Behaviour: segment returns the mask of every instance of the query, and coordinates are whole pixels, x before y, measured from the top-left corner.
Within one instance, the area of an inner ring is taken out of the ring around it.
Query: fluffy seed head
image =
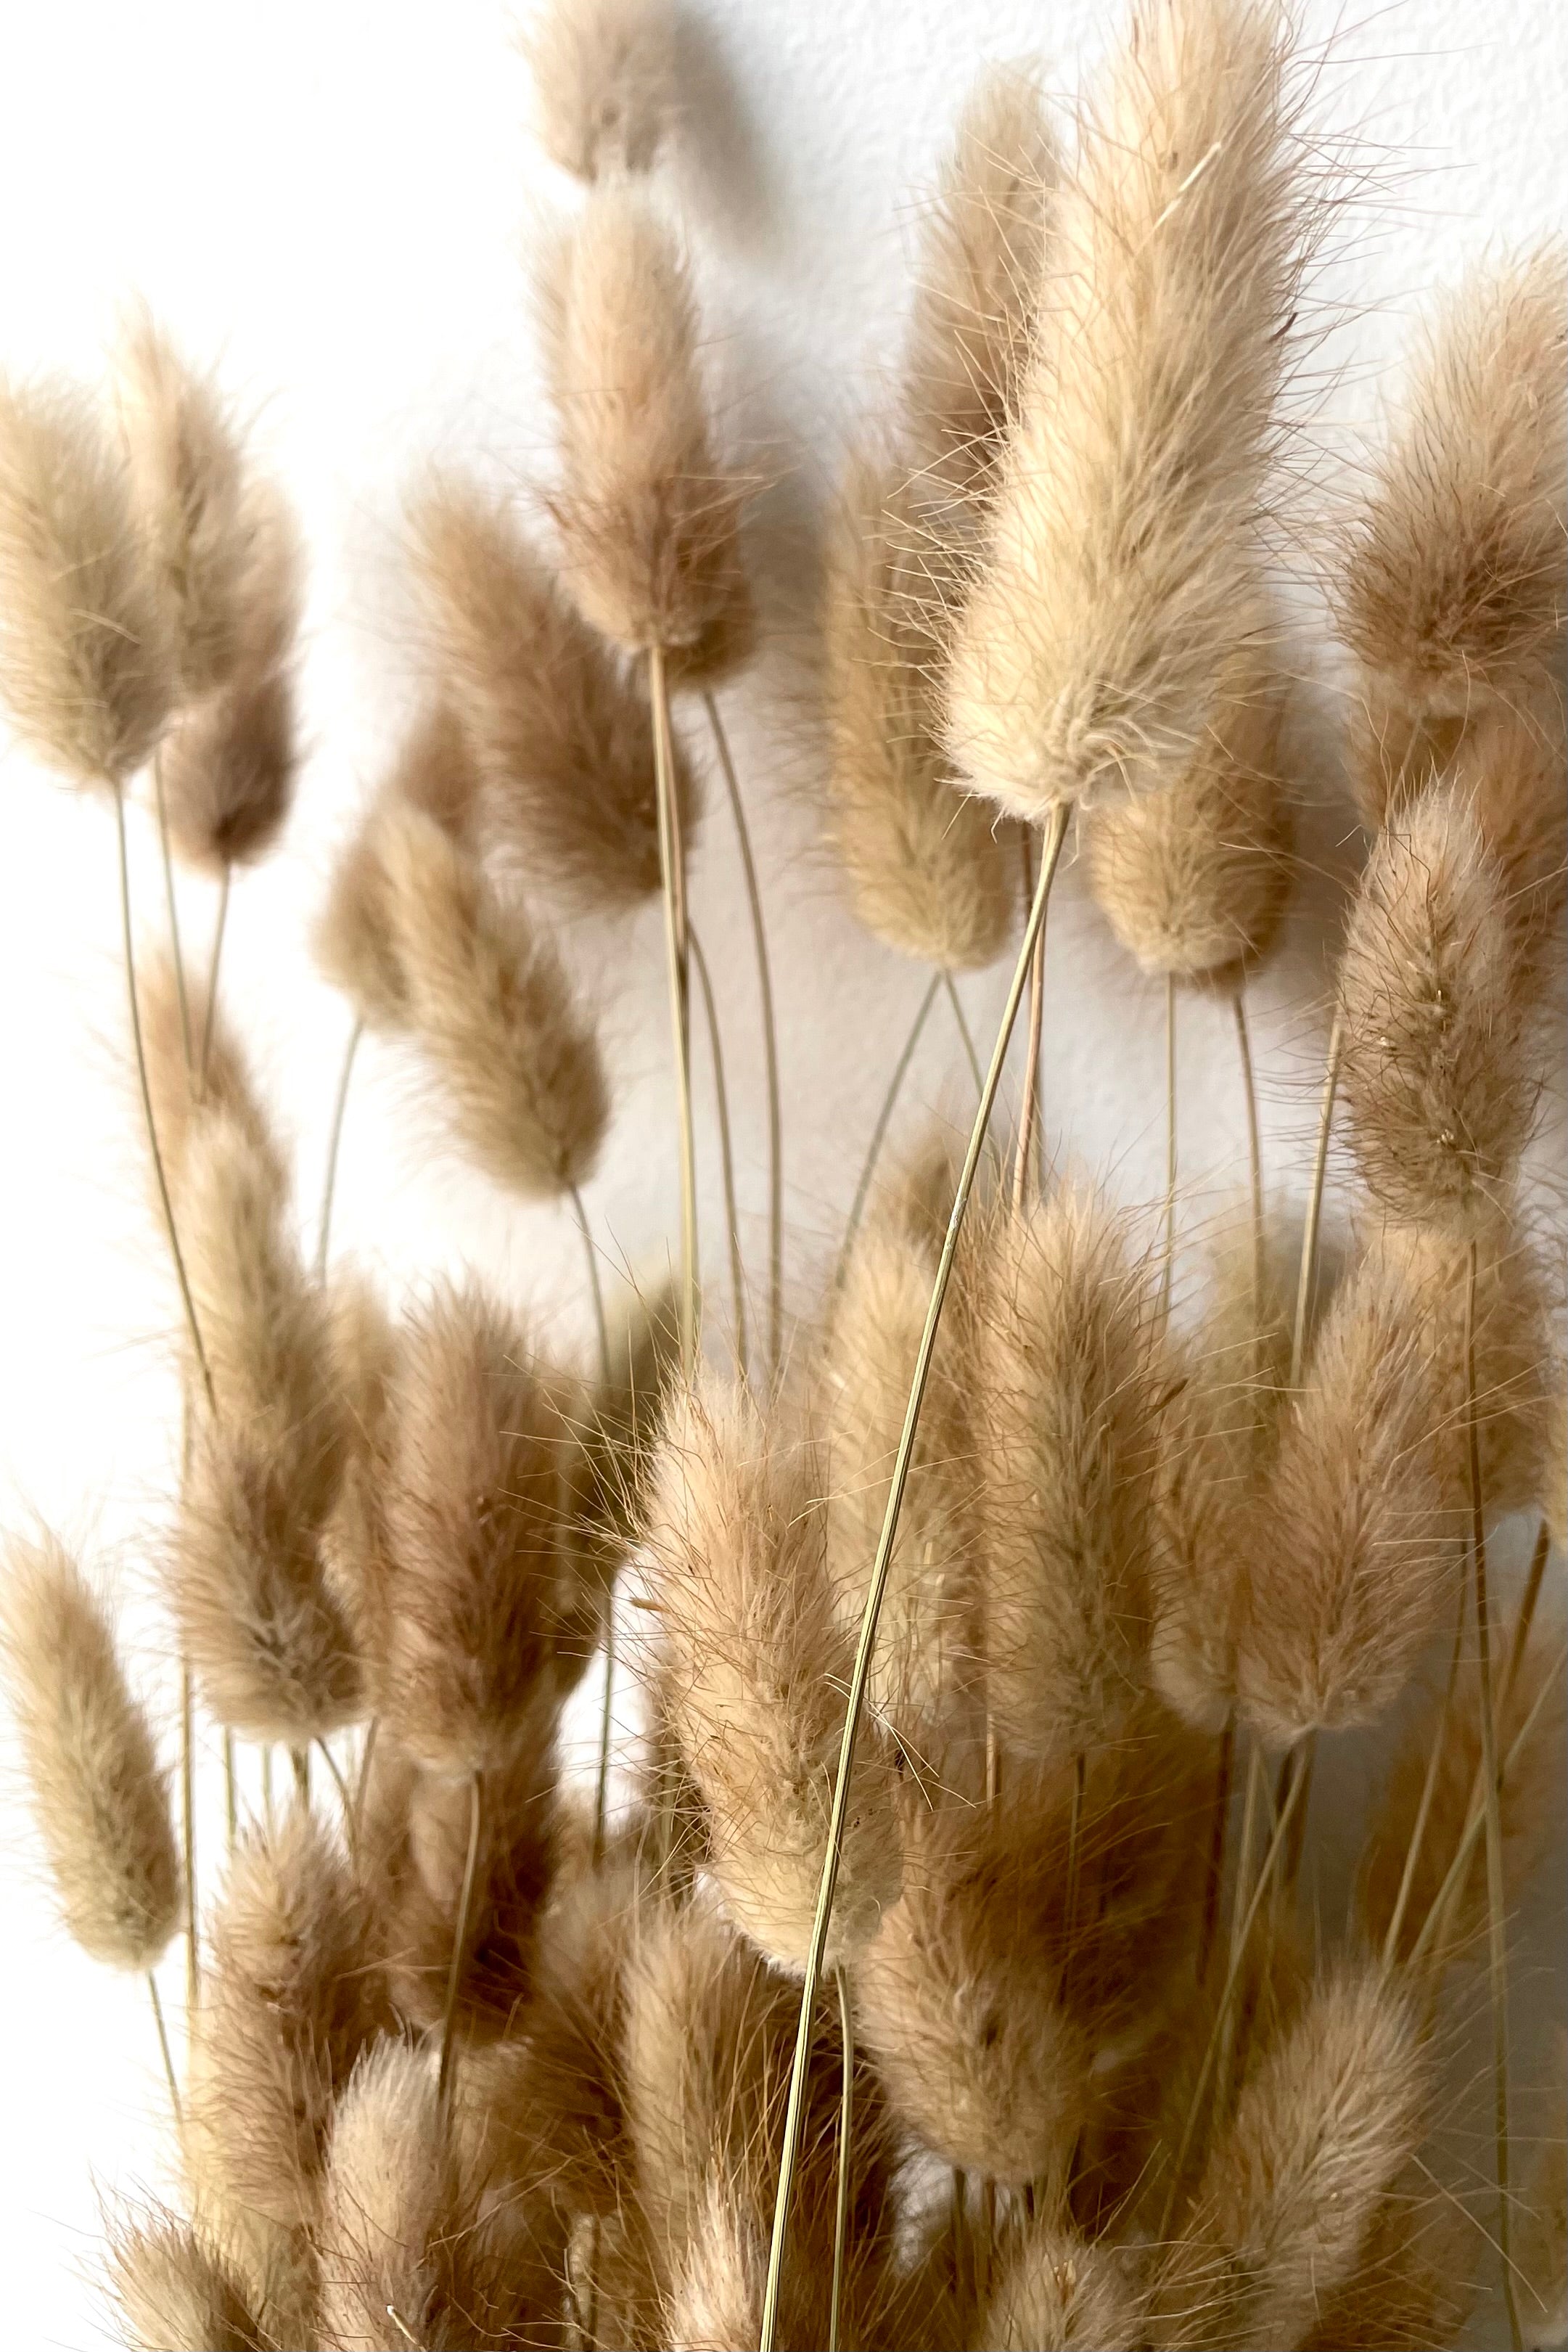
[[[674,19],[665,0],[547,0],[523,36],[521,45],[534,79],[536,132],[550,160],[584,182],[649,171],[670,131],[675,111]]]
[[[1499,867],[1488,854],[1473,814],[1450,789],[1435,784],[1375,843],[1352,909],[1340,968],[1339,1000],[1343,1031],[1342,1082],[1362,1173],[1378,1203],[1396,1219],[1469,1230],[1504,1193],[1531,1129],[1535,1109],[1518,960]]]
[[[901,951],[948,970],[977,968],[995,960],[1012,925],[1016,905],[1016,865],[1007,830],[998,836],[993,811],[962,792],[938,737],[939,646],[931,624],[930,567],[939,559],[923,532],[915,488],[905,482],[902,464],[862,454],[852,459],[829,551],[824,629],[830,741],[828,835],[848,880],[857,912],[869,929]]]
[[[1076,170],[1057,196],[1038,335],[991,509],[989,541],[955,632],[948,738],[960,772],[1012,814],[1038,822],[1051,804],[1170,783],[1188,767],[1213,722],[1221,675],[1254,599],[1256,515],[1302,253],[1302,204],[1287,116],[1285,20],[1267,0],[1145,0],[1101,100],[1082,123]]]
[[[454,2225],[456,2194],[450,2143],[438,2105],[435,2054],[385,2037],[361,2056],[333,2118],[319,2236],[323,2252],[322,2314],[324,2340],[338,2352],[406,2352],[407,2343],[437,2342],[444,2313],[443,2237]]]
[[[1030,2227],[1007,2259],[999,2284],[994,2289],[984,2324],[987,2352],[1132,2352],[1143,2340],[1143,2305],[1130,2264],[1114,2248],[1088,2242],[1058,2225],[1043,2221]]]
[[[166,1787],[147,1717],[127,1685],[107,1614],[70,1556],[52,1534],[35,1538],[8,1540],[0,1610],[6,1675],[38,1823],[64,1923],[89,1957],[131,1971],[146,1971],[159,1959],[177,1927],[183,1894]]]
[[[115,2231],[110,2246],[111,2285],[135,2352],[261,2352],[267,2339],[240,2284],[220,2253],[177,2217],[151,2215]]]
[[[1502,877],[1505,903],[1521,967],[1522,986],[1531,1001],[1549,1000],[1550,986],[1562,971],[1563,910],[1568,899],[1568,795],[1563,785],[1568,764],[1568,729],[1562,689],[1555,685],[1526,710],[1498,706],[1467,723],[1450,766],[1455,796],[1468,807]]]
[[[163,795],[172,845],[187,863],[209,872],[257,862],[274,845],[289,812],[295,783],[297,751],[293,678],[287,669],[243,670],[183,717],[170,734],[162,762]]]
[[[174,683],[166,627],[132,517],[125,473],[86,396],[66,384],[22,388],[0,380],[0,698],[17,734],[33,752],[76,782],[119,787],[143,763],[168,718]]]
[[[408,984],[392,931],[388,848],[399,832],[405,804],[398,795],[383,792],[372,803],[337,856],[325,901],[316,919],[312,945],[323,975],[348,996],[359,1019],[371,1030],[384,1033],[406,1028],[409,1015]],[[413,838],[422,846],[432,841],[433,834],[418,829]],[[434,816],[425,820],[437,835],[444,830]]]
[[[820,1466],[809,1446],[789,1444],[746,1398],[697,1394],[674,1406],[655,1475],[648,1533],[667,1677],[665,1705],[687,1769],[706,1806],[713,1871],[731,1916],[780,1967],[800,1968],[807,1953],[824,1854],[852,1654],[828,1578]],[[830,1965],[864,1942],[898,1891],[900,1865],[889,1755],[875,1726],[862,1725],[828,1948]]]

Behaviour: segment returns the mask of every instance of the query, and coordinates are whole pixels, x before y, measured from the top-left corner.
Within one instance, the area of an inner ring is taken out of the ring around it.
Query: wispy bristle
[[[405,805],[399,796],[385,792],[375,799],[336,857],[326,898],[315,921],[312,942],[317,961],[327,979],[348,996],[359,1019],[371,1030],[393,1032],[407,1025],[409,1008],[407,982],[392,925],[391,889],[386,855]],[[437,819],[426,820],[440,830]]]
[[[184,2222],[172,2216],[149,2216],[116,2228],[110,2244],[110,2284],[135,2352],[262,2352],[267,2341],[260,2320],[250,2309],[242,2284],[218,2252]]]
[[[650,169],[670,132],[675,110],[674,18],[665,0],[546,0],[522,35],[520,43],[534,80],[536,132],[547,154],[562,168],[587,183]]]
[[[0,379],[0,700],[22,741],[45,761],[78,783],[120,786],[145,761],[166,720],[174,689],[172,647],[132,515],[126,475],[85,394],[58,383],[24,389]]]
[[[0,1603],[5,1671],[38,1825],[65,1925],[91,1958],[139,1973],[155,1966],[180,1922],[182,1883],[166,1787],[147,1717],[127,1685],[105,1609],[59,1540],[45,1532],[35,1539],[9,1538]]]
[[[406,2352],[407,2345],[438,2341],[450,2284],[443,2252],[455,2220],[457,2198],[449,2143],[438,2105],[434,2054],[384,2038],[361,2058],[333,2119],[319,2235],[323,2247],[322,2314],[326,2341],[346,2352]]]
[[[1017,2246],[1004,2256],[1005,2266],[986,2314],[984,2342],[988,2352],[1134,2352],[1144,2340],[1144,2297],[1138,2291],[1135,2268],[1117,2248],[1092,2244],[1049,2220],[1028,2227]]]

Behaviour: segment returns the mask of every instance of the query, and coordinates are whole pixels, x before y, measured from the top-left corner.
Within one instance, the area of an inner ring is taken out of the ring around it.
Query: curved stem
[[[932,976],[894,1071],[875,1122],[844,1232],[835,1277],[835,1288],[841,1278],[860,1223],[896,1102],[944,977],[941,971]]]
[[[1461,1656],[1468,1601],[1465,1580],[1460,1579],[1453,1641],[1443,1701],[1428,1759],[1416,1815],[1410,1837],[1396,1898],[1383,1947],[1382,1964],[1385,1970],[1392,1966],[1398,1948],[1398,1939],[1413,1885],[1444,1755]]]
[[[836,1970],[841,2039],[841,2076],[829,2352],[839,2352],[842,2286],[849,2233],[854,2048],[853,2027],[848,1974],[842,1967]]]
[[[1176,1212],[1177,1176],[1176,1071],[1176,1000],[1175,974],[1167,972],[1166,979],[1166,1186],[1164,1218],[1164,1259],[1161,1284],[1161,1323],[1168,1322],[1174,1280]]]
[[[135,1061],[146,1131],[166,1233],[194,1354],[210,1410],[216,1415],[215,1391],[179,1240],[152,1101],[137,990],[123,787],[116,789],[112,800],[116,813],[123,953]]]
[[[326,1273],[339,1160],[350,1081],[357,1052],[364,1029],[363,1020],[356,1019],[349,1036],[336,1091],[328,1147],[315,1265],[319,1281]]]
[[[744,805],[724,727],[712,689],[705,689],[704,698],[726,782],[741,858],[756,951],[762,1018],[764,1062],[768,1098],[769,1190],[769,1333],[768,1363],[770,1381],[777,1378],[781,1355],[783,1305],[783,1176],[781,1090],[779,1064],[776,1014],[760,890]]]
[[[180,1756],[181,1816],[185,1908],[187,2005],[193,2018],[200,2002],[200,1949],[198,1937],[194,1800],[194,1710],[193,1678],[188,1657],[181,1657],[181,1740]]]
[[[338,1791],[346,1832],[351,1846],[355,1839],[356,1824],[354,1806],[342,1772],[324,1736],[319,1736],[316,1743]]]
[[[1035,1157],[1034,1141],[1040,1111],[1045,956],[1045,929],[1043,924],[1037,939],[1030,971],[1030,1012],[1019,1124],[1014,1170],[1012,1203],[1015,1215],[1021,1213]],[[1027,826],[1020,835],[1026,906],[1032,896],[1032,835]]]
[[[1223,1881],[1226,1837],[1230,1804],[1236,1728],[1235,1708],[1230,1709],[1219,1737],[1216,1763],[1215,1792],[1211,1810],[1209,1846],[1205,1888],[1205,1897],[1196,1975],[1200,1985],[1206,1980],[1218,1926],[1220,1893]]]
[[[1069,807],[1061,803],[1053,811],[1039,881],[954,1199],[921,1339],[870,1582],[852,1675],[821,1877],[804,1975],[765,2292],[760,2352],[774,2352],[789,2207],[801,2135],[814,2005],[821,1979],[850,1802],[855,1749],[885,1586],[948,1282],[1009,1045],[1067,826]]]
[[[232,884],[232,866],[225,862],[222,874],[217,913],[210,958],[206,1000],[199,1066],[199,1090],[204,1097],[214,1024],[220,966],[226,931]]]
[[[223,1734],[223,1761],[225,1801],[225,1845],[227,1852],[232,1854],[237,1840],[238,1829],[238,1811],[235,1737],[231,1728],[225,1727]]]
[[[964,1048],[977,1097],[983,1095],[985,1082],[973,1036],[951,971],[945,969],[940,976],[949,1002]]]
[[[601,1379],[607,1384],[610,1379],[611,1359],[607,1320],[597,1250],[580,1187],[571,1185],[568,1194],[583,1246],[592,1306]]]
[[[354,1801],[354,1844],[358,1848],[362,1835],[363,1820],[379,1726],[379,1717],[372,1716],[368,1723],[357,1776]]]
[[[740,1241],[731,1129],[721,1034],[709,970],[695,926],[687,929],[690,948],[703,998],[713,1066],[728,1240],[735,1321],[735,1349],[737,1370],[744,1377],[748,1368],[748,1343],[745,1297],[745,1270]]]
[[[612,1739],[612,1713],[616,1657],[614,1618],[614,1586],[612,1581],[607,1600],[604,1633],[604,1681],[596,1773],[592,1843],[592,1865],[597,1870],[605,1851],[610,1765]]]
[[[449,2097],[455,2057],[455,2021],[466,1950],[468,1926],[479,1848],[482,1806],[482,1774],[476,1769],[470,1775],[468,1838],[450,1964],[443,2021],[437,2089],[438,2105],[444,2110]]]
[[[1336,1011],[1329,1042],[1312,1183],[1306,1210],[1292,1336],[1289,1386],[1293,1390],[1299,1386],[1304,1358],[1306,1331],[1315,1270],[1328,1153],[1343,1045],[1343,1022]]]
[[[188,1079],[194,1075],[194,1055],[186,978],[179,923],[177,899],[168,825],[161,746],[153,751],[152,766],[157,824],[184,1061]]]
[[[650,694],[653,719],[668,987],[675,1076],[682,1213],[682,1267],[680,1328],[683,1373],[689,1381],[695,1370],[698,1346],[698,1251],[695,1136],[691,1094],[688,954],[683,846],[674,779],[674,755],[664,649],[654,645],[648,652]]]
[[[146,1977],[176,2130],[183,2131],[183,2112],[162,2005],[154,1970],[149,1969]]]
[[[1260,1125],[1254,1066],[1243,990],[1239,986],[1234,993],[1233,1007],[1242,1077],[1247,1126],[1251,1221],[1253,1328],[1254,1331],[1253,1369],[1255,1377],[1261,1368],[1261,1339],[1266,1310],[1266,1232]]]

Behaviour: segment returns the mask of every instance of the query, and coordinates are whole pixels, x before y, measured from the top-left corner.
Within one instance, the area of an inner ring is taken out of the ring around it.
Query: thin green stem
[[[1001,1076],[1066,830],[1070,808],[1063,803],[1053,810],[1037,888],[954,1199],[919,1347],[870,1583],[852,1669],[821,1883],[804,1975],[765,2292],[760,2352],[774,2352],[789,2202],[801,2136],[814,2006],[821,1979],[850,1803],[855,1749],[890,1564],[947,1286]]]
[[[664,648],[653,645],[648,654],[650,697],[652,705],[668,986],[676,1091],[682,1225],[680,1327],[683,1373],[689,1381],[695,1371],[698,1349],[699,1278],[695,1135],[691,1090],[688,950],[683,846],[674,776],[674,754]]]
[[[848,1972],[841,1967],[836,1970],[841,2042],[841,2079],[837,2159],[838,2163],[829,2352],[840,2352],[841,2300],[849,2236],[852,2158],[854,2040]]]
[[[705,689],[704,698],[729,799],[743,869],[756,951],[762,1021],[765,1078],[768,1097],[769,1192],[769,1377],[776,1380],[781,1358],[783,1321],[783,1154],[781,1096],[775,1005],[760,889],[744,804],[724,727],[712,689]]]
[[[221,877],[217,913],[211,952],[199,1066],[199,1092],[204,1097],[214,1027],[220,967],[225,937],[232,887],[232,866],[225,862]]]
[[[335,1094],[325,1170],[316,1257],[317,1279],[324,1278],[327,1266],[340,1153],[350,1082],[358,1049],[365,1028],[362,1020],[356,1019],[350,1034]]]
[[[162,2001],[154,1970],[148,1969],[147,1979],[156,2029],[176,2130],[183,2131],[183,2110]]]
[[[468,1837],[444,2011],[437,2089],[438,2104],[444,2112],[447,2104],[455,2061],[455,2017],[466,1953],[469,1917],[477,1864],[482,1812],[482,1776],[477,1769],[470,1775]]]
[[[184,1061],[188,1079],[194,1076],[194,1055],[187,985],[179,922],[177,898],[167,818],[161,747],[154,751],[152,765],[157,825]]]
[[[1299,1387],[1304,1360],[1306,1337],[1316,1265],[1328,1155],[1343,1049],[1343,1034],[1342,1018],[1336,1010],[1329,1041],[1312,1182],[1306,1209],[1292,1335],[1289,1386],[1293,1390]]]
[[[744,1376],[748,1369],[748,1341],[746,1306],[746,1276],[740,1238],[731,1127],[721,1034],[710,971],[694,925],[688,930],[690,949],[703,999],[713,1066],[735,1318],[735,1349],[737,1370]]]
[[[985,1082],[973,1036],[951,971],[943,970],[941,978],[964,1048],[977,1097],[983,1095]]]
[[[844,1232],[834,1285],[841,1281],[864,1210],[893,1113],[944,977],[938,971],[931,978],[895,1066],[875,1122]]]

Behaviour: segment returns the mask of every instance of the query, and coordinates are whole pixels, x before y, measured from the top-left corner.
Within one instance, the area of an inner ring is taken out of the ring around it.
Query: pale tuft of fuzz
[[[1113,2246],[1087,2242],[1058,2223],[1046,2221],[1028,2226],[1016,2248],[1005,2255],[1000,2283],[992,2292],[983,2327],[986,2352],[1135,2352],[1144,2342],[1144,2302],[1127,2255]]]
[[[557,417],[561,478],[549,502],[559,530],[566,583],[586,618],[612,641],[635,653],[656,646],[681,651],[685,672],[747,595],[737,547],[738,485],[715,457],[696,351],[697,320],[687,268],[672,232],[644,200],[623,185],[597,189],[544,267],[538,288],[548,375]]]
[[[808,1444],[789,1443],[745,1395],[704,1391],[674,1403],[653,1476],[648,1529],[669,1721],[705,1808],[712,1870],[731,1916],[781,1968],[800,1969],[808,1952],[823,1862],[853,1653],[829,1581],[821,1466]],[[867,1941],[898,1891],[901,1872],[889,1748],[877,1725],[862,1724],[827,1952],[830,1967]]]
[[[671,2352],[729,2352],[732,2347],[749,2344],[759,2336],[767,2272],[767,2247],[760,2229],[746,2216],[721,2180],[709,2180],[704,2201],[687,2238],[664,2308]]]
[[[1101,99],[1082,121],[1077,163],[1055,200],[1039,331],[990,511],[989,536],[954,636],[948,738],[959,771],[1012,814],[1039,823],[1051,805],[1169,784],[1188,767],[1214,720],[1221,672],[1254,605],[1258,523],[1276,401],[1303,259],[1304,203],[1288,111],[1288,23],[1269,0],[1144,0]]]
[[[674,20],[667,0],[546,0],[519,41],[534,81],[536,131],[544,151],[557,165],[589,184],[650,170],[670,134],[675,114]]]
[[[1377,839],[1363,877],[1348,923],[1337,988],[1343,1032],[1342,1085],[1360,1168],[1376,1202],[1393,1219],[1468,1230],[1504,1198],[1534,1121],[1536,1105],[1518,955],[1499,868],[1490,856],[1471,810],[1450,790],[1436,783]]]
[[[249,2305],[243,2284],[216,2248],[206,2243],[194,2229],[175,2216],[152,2216],[117,2227],[110,2241],[110,2284],[134,2352],[262,2352],[270,2339]]]
[[[126,474],[86,395],[68,384],[48,383],[24,389],[0,378],[0,699],[20,740],[47,764],[76,782],[120,789],[146,761],[168,719],[174,687],[171,646],[131,510]]]
[[[856,911],[868,929],[900,951],[949,971],[978,968],[995,961],[1013,925],[1017,905],[1016,863],[1008,829],[998,833],[993,810],[963,792],[939,737],[940,647],[931,624],[930,568],[940,561],[920,520],[917,489],[904,481],[903,464],[863,452],[852,457],[829,550],[824,621],[829,739],[827,835],[846,876]]]
[[[337,856],[325,898],[315,921],[311,941],[316,960],[324,976],[348,997],[360,1022],[374,1032],[394,1034],[408,1025],[409,1000],[406,978],[392,927],[388,848],[398,832],[406,805],[396,794],[379,793]],[[444,830],[434,817],[425,820],[431,828],[413,836],[421,845],[432,841]]]
[[[1454,796],[1468,807],[1501,876],[1508,919],[1519,959],[1521,988],[1531,1002],[1551,1002],[1550,990],[1561,978],[1563,954],[1563,919],[1568,901],[1568,796],[1563,782],[1568,764],[1568,718],[1562,686],[1556,684],[1527,709],[1498,708],[1481,712],[1466,725],[1449,770]]]
[[[1396,1696],[1436,1624],[1458,1566],[1455,1521],[1433,1461],[1434,1402],[1413,1295],[1396,1266],[1373,1255],[1364,1261],[1333,1297],[1316,1339],[1301,1394],[1291,1402],[1280,1433],[1278,1457],[1252,1528],[1237,1665],[1239,1713],[1261,1738],[1277,1744],[1375,1720]]]
[[[406,2346],[443,2340],[434,2332],[444,2317],[443,2237],[452,2227],[456,2197],[451,2146],[438,2099],[435,2054],[385,2038],[366,2052],[355,2068],[333,2120],[319,2235],[322,2250],[321,2315],[324,2342],[337,2352],[406,2352]]]
[[[146,1714],[128,1687],[104,1607],[59,1539],[43,1531],[36,1539],[8,1538],[0,1608],[5,1673],[37,1821],[64,1925],[90,1958],[131,1971],[147,1971],[157,1963],[180,1923],[182,1882],[167,1791]]]
[[[187,864],[220,876],[230,866],[256,864],[275,845],[292,805],[298,751],[294,681],[287,668],[244,670],[183,717],[172,730],[162,756],[163,799],[172,845]]]

